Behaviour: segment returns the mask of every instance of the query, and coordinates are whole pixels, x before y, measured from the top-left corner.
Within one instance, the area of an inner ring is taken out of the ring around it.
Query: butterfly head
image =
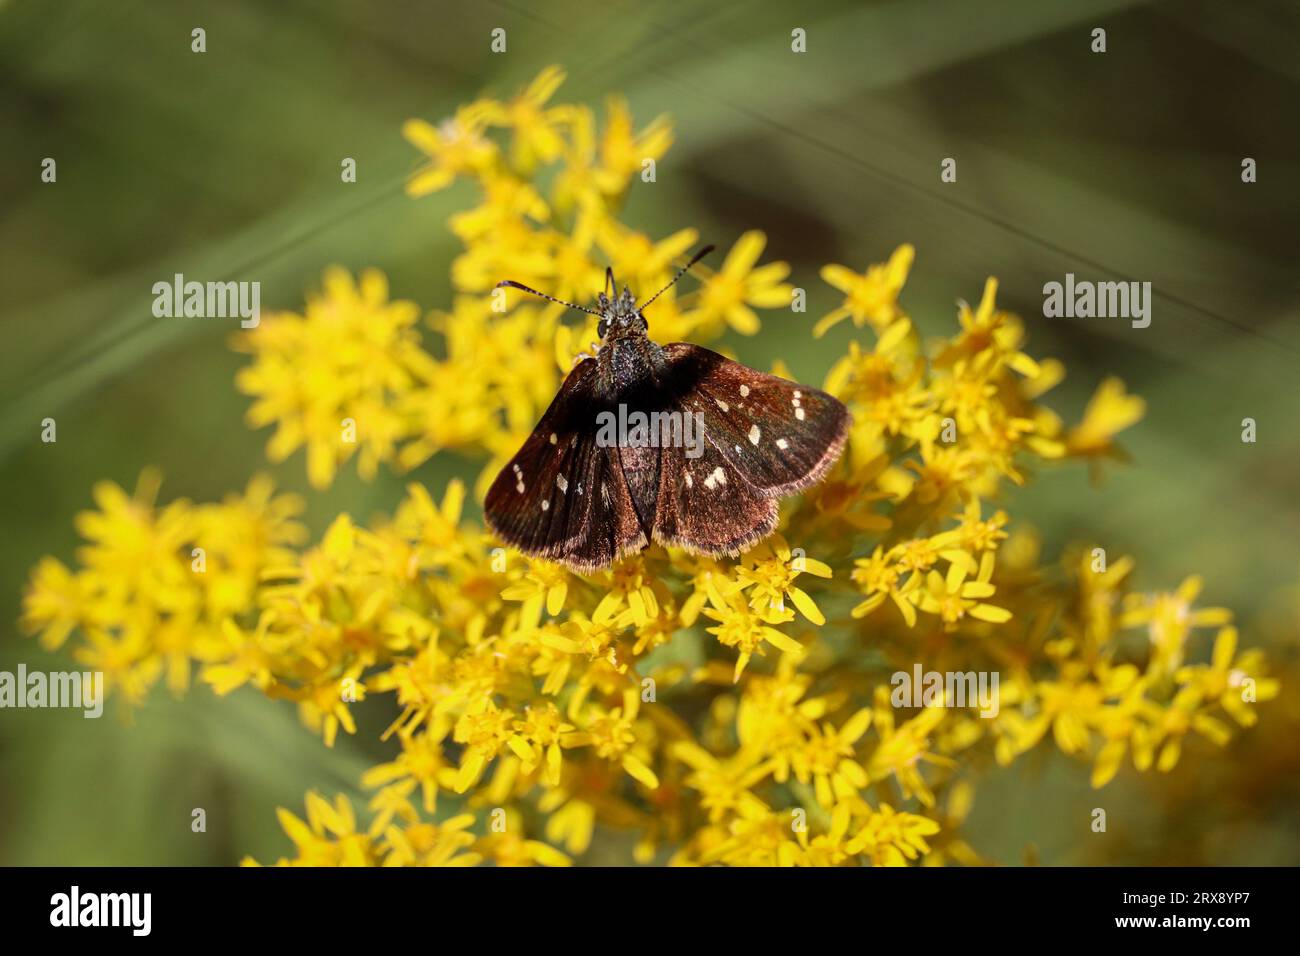
[[[647,335],[648,323],[638,308],[630,290],[625,286],[619,295],[612,297],[602,291],[597,297],[597,311],[600,316],[597,327],[597,333],[602,342]]]
[[[593,309],[554,297],[513,280],[503,280],[497,284],[497,288],[511,287],[546,300],[597,316],[599,321],[597,331],[602,343],[634,338],[646,338],[648,325],[642,311],[670,288],[697,262],[712,250],[713,246],[709,245],[698,251],[676,274],[665,286],[639,306],[628,287],[624,286],[622,292],[612,296],[608,292],[601,292],[597,299],[597,308]],[[606,276],[606,290],[616,291],[612,271],[607,269]]]

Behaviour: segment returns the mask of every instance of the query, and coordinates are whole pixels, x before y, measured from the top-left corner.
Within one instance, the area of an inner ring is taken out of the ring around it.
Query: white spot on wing
[[[761,436],[761,430],[757,424],[753,424],[748,433],[748,438],[751,444],[757,445]]]
[[[715,402],[719,409],[723,411],[724,413],[729,411],[729,405],[724,401],[720,399],[715,399]]]
[[[803,421],[805,418],[805,410],[798,406],[795,410],[795,415],[798,420]]]
[[[723,468],[719,466],[706,478],[704,484],[707,489],[712,490],[718,486],[722,486],[726,484],[726,476]]]
[[[567,492],[568,486],[567,479],[562,475],[557,475],[556,480],[556,484],[561,493]]]
[[[786,439],[782,438],[776,440],[776,444],[779,449],[784,450],[788,447],[788,443]]]
[[[693,487],[693,480],[692,476],[689,472],[685,472],[684,475],[687,488]]]
[[[551,433],[549,439],[550,443],[553,445],[557,445],[558,441],[558,437],[556,433]]]
[[[747,397],[750,393],[750,388],[745,384],[741,384],[739,390],[741,397]]]
[[[550,502],[549,499],[543,501],[541,504],[541,510],[544,512],[548,510],[550,506]]]

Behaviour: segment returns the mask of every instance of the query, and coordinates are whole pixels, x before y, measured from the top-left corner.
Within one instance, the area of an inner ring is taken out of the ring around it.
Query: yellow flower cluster
[[[1131,560],[1088,549],[1043,567],[1036,538],[991,504],[1051,460],[1120,457],[1115,435],[1142,417],[1143,405],[1116,381],[1103,382],[1080,424],[1069,428],[1039,400],[1065,374],[1059,361],[1030,359],[1021,321],[997,307],[993,278],[975,308],[962,304],[953,336],[927,344],[898,300],[915,254],[905,245],[863,273],[831,264],[821,274],[844,302],[809,328],[818,335],[845,319],[874,334],[830,367],[825,384],[855,416],[847,452],[827,480],[786,505],[780,532],[734,559],[714,560],[656,547],[587,576],[503,550],[466,514],[466,485],[453,480],[436,499],[416,482],[389,515],[363,526],[340,514],[315,546],[303,547],[297,499],[274,496],[265,478],[220,505],[154,504],[158,481],[150,473],[133,499],[109,484],[95,489],[99,509],[77,519],[86,542],[74,571],[49,558],[34,571],[25,599],[25,625],[55,647],[79,630],[78,656],[136,704],[165,669],[172,688],[183,689],[192,668],[220,695],[245,685],[298,704],[303,720],[332,745],[359,705],[391,707],[391,758],[364,773],[371,823],[360,829],[349,801],[307,794],[307,820],[279,811],[299,865],[566,865],[608,834],[624,833],[635,861],[697,865],[895,865],[981,862],[960,833],[983,766],[1011,763],[1044,740],[1091,762],[1095,787],[1110,781],[1129,754],[1136,770],[1172,770],[1192,733],[1220,745],[1278,690],[1258,652],[1239,652],[1229,612],[1195,607],[1197,578],[1166,595],[1130,591]],[[267,453],[276,462],[305,445],[311,483],[324,487],[354,453],[364,478],[381,464],[405,470],[447,450],[488,457],[479,488],[519,446],[594,331],[594,319],[530,300],[506,302],[494,285],[505,276],[581,302],[602,286],[605,262],[633,289],[660,288],[698,234],[690,228],[656,240],[618,221],[621,204],[645,162],[662,158],[673,137],[663,118],[638,131],[622,99],[609,99],[602,124],[587,106],[551,103],[564,73],[551,67],[512,100],[476,100],[438,126],[411,119],[402,133],[427,159],[407,184],[413,198],[469,181],[477,203],[448,221],[465,248],[450,266],[455,298],[421,330],[416,305],[390,301],[383,276],[331,270],[303,313],[272,316],[236,342],[251,358],[237,385],[254,398],[249,423],[277,426]],[[787,263],[759,263],[766,239],[749,232],[689,295],[670,290],[658,301],[650,331],[660,342],[759,332],[758,309],[791,308]],[[940,694],[898,701],[893,678],[920,665],[927,671],[1001,675],[997,708]],[[1197,632],[1218,627],[1212,646]]]
[[[306,529],[295,520],[305,505],[296,495],[276,495],[271,480],[263,475],[251,479],[244,493],[231,495],[222,503],[199,505],[180,499],[160,508],[155,505],[162,478],[151,468],[141,475],[134,496],[108,481],[93,488],[97,510],[78,514],[75,526],[86,543],[78,550],[76,571],[48,556],[35,567],[24,598],[23,627],[40,634],[41,644],[52,651],[64,645],[74,630],[82,638],[73,654],[80,665],[103,673],[107,687],[131,705],[142,703],[151,687],[162,677],[177,695],[189,687],[194,662],[226,660],[230,652],[227,631],[257,603],[262,575],[269,566],[297,562],[296,550],[306,539]]]

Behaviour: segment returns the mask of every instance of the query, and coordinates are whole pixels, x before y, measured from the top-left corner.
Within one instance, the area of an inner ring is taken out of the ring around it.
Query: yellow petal
[[[741,235],[727,256],[720,271],[726,274],[739,277],[747,274],[761,254],[766,244],[766,238],[764,233],[758,230],[750,230]]]
[[[431,167],[415,174],[406,184],[405,189],[408,196],[416,198],[441,190],[450,184],[454,178],[453,173],[444,167]]]
[[[967,611],[972,617],[992,623],[1003,623],[1011,619],[1013,613],[1009,610],[986,604],[978,604]]]
[[[623,756],[622,765],[629,775],[651,789],[657,789],[659,785],[658,778],[651,769],[631,754]]]
[[[734,305],[727,310],[725,318],[728,324],[738,332],[744,335],[754,335],[760,330],[761,324],[755,312],[746,306],[742,305]]]
[[[837,309],[821,319],[815,325],[813,331],[814,338],[820,338],[831,328],[848,317],[850,313],[846,308]]]
[[[825,617],[815,603],[802,589],[792,588],[789,593],[792,601],[797,609],[810,621],[818,626],[825,625]]]
[[[797,641],[774,628],[768,627],[763,629],[763,638],[781,650],[802,656],[804,648]]]
[[[839,291],[847,293],[861,277],[848,267],[838,264],[826,264],[820,271],[820,277]]]

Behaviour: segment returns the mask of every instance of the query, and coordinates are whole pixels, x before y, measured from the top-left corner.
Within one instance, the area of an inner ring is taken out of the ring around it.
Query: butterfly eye
[[[599,320],[597,327],[597,336],[603,339],[606,335],[609,327],[609,320],[603,318]]]

